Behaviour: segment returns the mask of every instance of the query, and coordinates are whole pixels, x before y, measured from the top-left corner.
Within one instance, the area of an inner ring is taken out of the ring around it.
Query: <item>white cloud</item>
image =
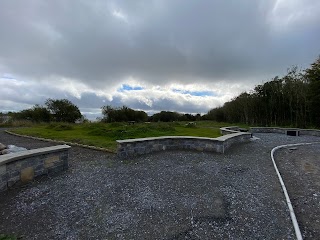
[[[113,10],[112,13],[113,16],[125,22],[126,23],[128,23],[128,19],[127,17],[122,11],[118,10]]]
[[[104,95],[104,91],[92,89],[84,84],[68,79],[63,79],[57,80],[55,86],[51,85],[46,81],[41,82],[33,81],[25,81],[13,79],[0,78],[0,84],[3,86],[0,89],[0,109],[3,111],[16,111],[31,107],[36,104],[43,104],[47,98],[68,98],[80,107],[83,114],[92,119],[100,115],[101,111],[100,108],[104,105],[109,105],[120,106],[124,105],[148,112],[157,112],[163,110],[167,110],[194,113],[206,113],[209,109],[221,105],[226,101],[235,96],[237,92],[234,88],[239,89],[238,86],[219,84],[213,84],[212,89],[219,94],[212,96],[196,96],[183,92],[194,91],[208,91],[207,86],[198,84],[192,85],[171,84],[163,87],[147,86],[140,90],[117,91],[116,88]],[[182,89],[181,93],[173,90],[177,88]],[[15,103],[21,103],[15,107],[11,107]],[[135,83],[129,80],[130,84]],[[126,81],[124,84],[128,84]]]

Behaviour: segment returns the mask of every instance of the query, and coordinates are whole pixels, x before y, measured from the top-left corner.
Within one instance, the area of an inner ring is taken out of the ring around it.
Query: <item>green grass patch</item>
[[[1,234],[0,235],[0,240],[17,240],[17,237],[13,235]]]
[[[150,137],[169,136],[188,136],[209,137],[214,138],[220,136],[220,132],[219,128],[225,126],[230,126],[230,124],[224,123],[219,123],[207,121],[195,122],[197,123],[193,127],[186,122],[162,123],[138,123],[131,125],[124,123],[94,123],[74,124],[58,123],[33,125],[32,127],[14,129],[13,132],[20,134],[32,136],[72,142],[106,148],[112,150],[116,150],[117,145],[116,140]],[[246,127],[242,125],[241,127]]]

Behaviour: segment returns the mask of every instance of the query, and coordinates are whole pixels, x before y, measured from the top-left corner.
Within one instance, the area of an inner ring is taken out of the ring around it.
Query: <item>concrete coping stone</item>
[[[240,135],[251,135],[250,133],[240,132],[235,131],[235,133],[230,134],[222,136],[215,138],[202,137],[188,136],[167,136],[155,137],[141,138],[131,139],[119,140],[115,140],[119,143],[130,143],[137,142],[150,141],[157,140],[176,139],[191,139],[208,140],[212,141],[223,142],[228,139]]]
[[[35,149],[28,150],[14,153],[11,153],[0,156],[0,166],[10,162],[26,158],[27,157],[37,156],[39,155],[51,153],[56,152],[58,152],[62,150],[67,150],[72,147],[66,145],[56,145],[58,146],[53,146]]]
[[[221,126],[220,131],[224,131],[232,133],[238,133],[241,131],[237,130],[232,130],[235,129],[239,129],[239,127],[237,126],[230,126],[226,127],[222,127]]]
[[[288,128],[274,127],[250,127],[250,129],[273,129],[288,130],[314,130],[312,129],[307,129],[293,128]]]

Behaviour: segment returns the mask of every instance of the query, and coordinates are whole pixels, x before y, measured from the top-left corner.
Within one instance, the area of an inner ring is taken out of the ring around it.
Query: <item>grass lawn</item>
[[[186,122],[162,123],[137,123],[133,125],[129,125],[126,123],[96,123],[74,124],[59,123],[43,124],[34,125],[31,127],[14,129],[13,132],[20,134],[66,141],[106,148],[112,150],[116,150],[117,144],[115,140],[164,136],[188,136],[209,137],[214,138],[220,136],[220,132],[219,128],[225,126],[230,126],[230,124],[224,123],[220,123],[209,121],[199,121],[196,126],[188,126]],[[246,127],[242,125],[241,127]]]

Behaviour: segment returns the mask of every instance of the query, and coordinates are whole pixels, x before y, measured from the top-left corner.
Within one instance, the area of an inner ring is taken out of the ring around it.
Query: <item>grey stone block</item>
[[[8,179],[7,183],[8,187],[11,187],[19,182],[20,182],[20,176],[16,177],[12,177]]]
[[[40,171],[38,170],[44,169],[44,165],[43,164],[39,164],[35,166],[34,169],[36,171]]]
[[[62,172],[64,169],[63,165],[58,165],[60,166],[56,166],[51,168],[46,169],[48,170],[48,174],[54,174],[60,172]]]
[[[68,155],[60,155],[60,160],[67,160],[68,159]]]
[[[0,182],[6,182],[8,178],[8,174],[7,173],[3,173],[5,174],[0,175]]]
[[[7,190],[7,182],[0,182],[0,192]]]
[[[8,179],[20,176],[20,169],[18,170],[8,172],[10,171],[7,172]]]
[[[48,169],[47,169],[41,168],[43,169],[35,170],[35,176],[38,177],[36,176],[47,175],[48,173]]]

